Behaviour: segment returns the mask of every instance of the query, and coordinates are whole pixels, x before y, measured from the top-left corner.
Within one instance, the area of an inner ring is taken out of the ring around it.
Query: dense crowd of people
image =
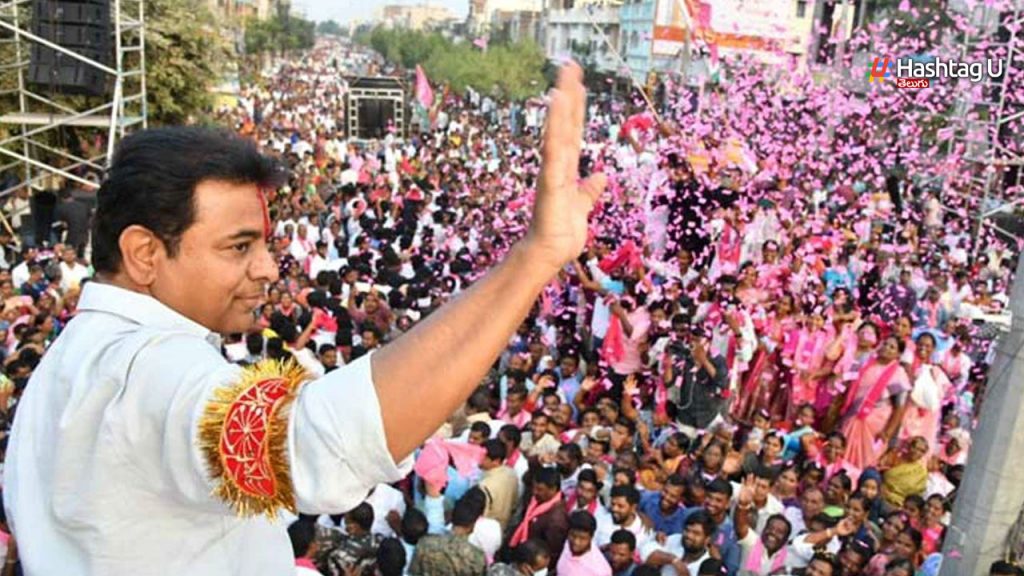
[[[946,529],[964,470],[997,326],[1004,318],[1013,259],[1007,247],[993,244],[976,257],[969,252],[969,229],[949,223],[936,193],[905,197],[863,183],[804,192],[799,173],[765,180],[758,171],[767,163],[733,140],[711,134],[687,140],[681,128],[629,103],[608,99],[592,105],[582,172],[607,172],[611,190],[596,211],[587,250],[550,285],[477,392],[418,452],[413,475],[397,485],[379,485],[360,506],[341,515],[288,519],[298,574],[350,575],[705,575],[910,576],[937,573]],[[258,329],[226,338],[223,354],[243,366],[270,359],[293,359],[312,375],[321,375],[385,346],[473,282],[524,233],[538,172],[543,107],[482,94],[443,92],[441,106],[404,138],[395,132],[377,143],[345,140],[342,70],[353,48],[324,42],[307,59],[283,64],[246,89],[237,107],[221,110],[220,121],[288,164],[289,184],[266,192],[280,277],[257,312]],[[34,243],[15,255],[5,248],[8,267],[0,271],[4,372],[0,403],[8,427],[30,373],[75,310],[81,284],[88,281],[87,253],[77,245]],[[1019,567],[997,562],[991,574],[1022,574]],[[0,245],[11,245],[11,236],[0,229]]]

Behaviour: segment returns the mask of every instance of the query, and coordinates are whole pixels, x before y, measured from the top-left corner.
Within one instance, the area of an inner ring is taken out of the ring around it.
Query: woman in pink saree
[[[734,403],[733,416],[738,421],[749,423],[757,411],[763,409],[768,411],[772,422],[782,421],[787,417],[786,410],[790,402],[789,390],[790,372],[783,364],[783,356],[791,356],[797,337],[797,321],[793,314],[794,302],[792,295],[781,295],[774,309],[758,328],[758,332],[763,335],[749,369],[743,377],[742,392]]]
[[[911,388],[909,378],[899,361],[903,350],[902,341],[893,335],[884,340],[876,356],[862,366],[855,384],[849,388],[842,412],[846,418],[842,430],[847,439],[846,460],[861,469],[876,465],[879,458],[897,432],[905,411],[905,399]]]
[[[900,432],[900,439],[909,439],[919,436],[924,438],[928,444],[930,455],[937,454],[942,403],[947,391],[951,386],[948,378],[942,369],[932,361],[936,343],[933,336],[926,332],[919,335],[916,341],[916,356],[910,373],[913,378],[913,388],[910,394]]]
[[[824,325],[824,318],[820,312],[813,312],[804,321],[804,328],[798,332],[795,345],[793,349],[792,357],[784,360],[791,367],[792,375],[790,406],[791,411],[795,413],[798,407],[804,404],[813,404],[816,398],[818,383],[823,365],[825,361],[824,355],[830,336]]]

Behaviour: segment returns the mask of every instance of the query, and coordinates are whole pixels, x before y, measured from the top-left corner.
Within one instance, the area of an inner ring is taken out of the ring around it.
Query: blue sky
[[[365,20],[372,18],[375,12],[386,4],[418,4],[423,2],[411,0],[293,0],[294,6],[302,9],[308,18],[318,21],[332,19],[343,23],[354,19]],[[431,4],[440,4],[452,10],[456,15],[461,17],[465,16],[468,10],[468,0],[431,0]]]

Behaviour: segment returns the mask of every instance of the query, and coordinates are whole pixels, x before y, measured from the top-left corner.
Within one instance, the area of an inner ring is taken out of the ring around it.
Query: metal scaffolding
[[[0,45],[12,45],[15,58],[14,63],[0,65],[0,78],[15,76],[16,88],[0,91],[0,97],[17,97],[17,108],[15,112],[0,111],[0,125],[10,127],[10,135],[0,139],[0,173],[20,167],[22,176],[18,183],[0,191],[0,199],[23,187],[38,189],[44,180],[56,175],[92,190],[97,185],[79,175],[83,168],[101,171],[107,167],[116,143],[135,127],[147,125],[145,66],[145,17],[144,0],[111,0],[113,56],[111,65],[92,59],[33,33],[27,16],[32,0],[0,0]],[[27,80],[30,49],[34,44],[46,47],[102,72],[105,78],[113,81],[113,88],[101,103],[80,111],[53,95],[47,96],[31,89]],[[52,146],[43,140],[64,127],[100,129],[106,133],[106,145],[89,158]]]
[[[962,148],[969,178],[966,188],[958,191],[967,203],[977,202],[971,212],[975,255],[983,245],[982,230],[987,227],[1006,239],[1013,241],[1021,240],[1020,236],[991,221],[993,216],[1009,213],[1024,202],[1024,194],[1010,195],[1006,191],[1021,187],[1024,157],[1007,146],[1007,140],[1022,138],[1011,126],[1024,118],[1024,103],[1010,100],[1013,76],[1011,72],[1024,58],[1024,44],[1019,29],[1024,22],[1024,0],[1015,0],[1008,6],[998,7],[985,2],[971,6],[963,2],[951,2],[951,8],[965,15],[971,24],[971,30],[957,39],[962,60],[978,56],[978,51],[983,47],[990,54],[1005,50],[1004,73],[995,79],[987,76],[980,90],[963,90],[955,104],[952,126],[956,130],[947,147],[947,153]]]

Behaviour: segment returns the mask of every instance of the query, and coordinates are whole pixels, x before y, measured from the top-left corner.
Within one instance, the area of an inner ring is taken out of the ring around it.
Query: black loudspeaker
[[[389,122],[393,121],[395,116],[395,101],[386,99],[365,98],[360,100],[358,116],[359,136],[363,138],[382,139],[387,135]]]
[[[88,0],[76,1],[54,0],[33,0],[32,29],[33,33],[61,47],[75,52],[87,58],[108,65],[113,61],[109,0]],[[107,74],[75,58],[40,44],[32,44],[28,80],[30,84],[56,92],[70,94],[102,95],[107,92]]]

